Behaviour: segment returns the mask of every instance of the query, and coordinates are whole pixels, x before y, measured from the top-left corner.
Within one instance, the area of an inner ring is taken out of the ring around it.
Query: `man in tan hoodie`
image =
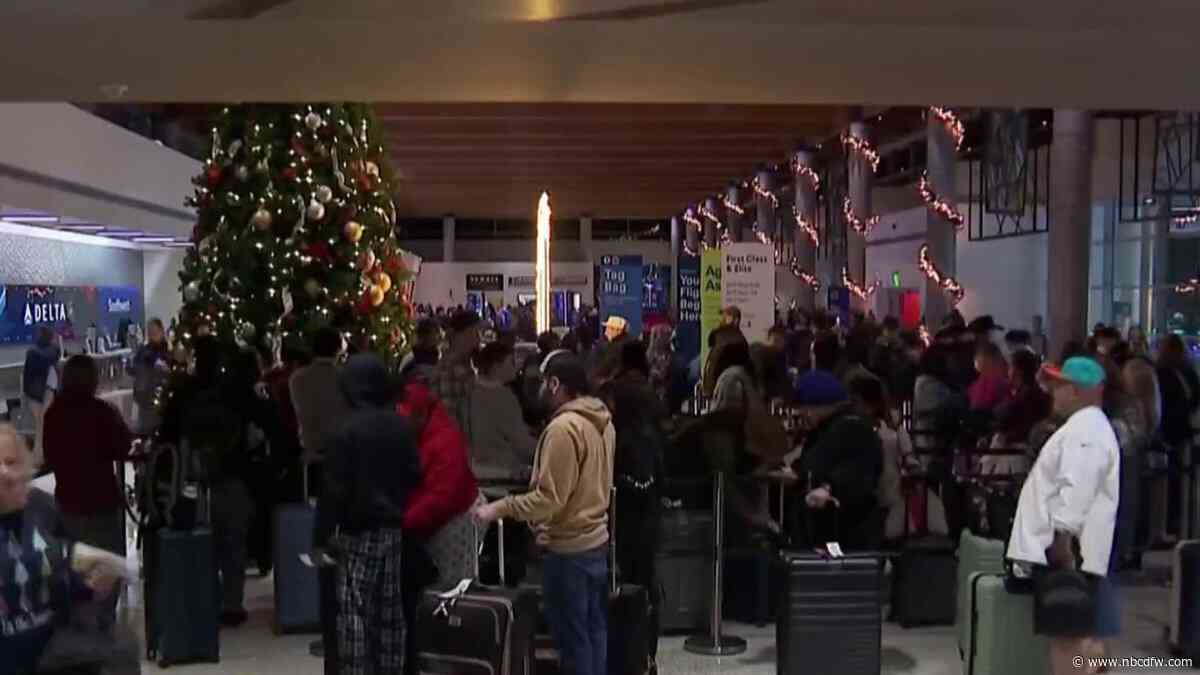
[[[533,524],[539,543],[547,549],[543,572],[544,596],[548,623],[562,659],[564,672],[573,675],[606,675],[608,592],[608,513],[613,474],[615,432],[608,409],[599,399],[590,396],[586,369],[577,357],[562,350],[551,353],[542,364],[543,381],[540,396],[554,412],[537,445],[530,491],[477,508],[476,516],[483,525],[504,517]]]

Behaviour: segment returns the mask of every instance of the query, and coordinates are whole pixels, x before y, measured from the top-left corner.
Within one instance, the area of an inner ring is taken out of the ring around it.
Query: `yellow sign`
[[[700,330],[701,350],[701,373],[709,355],[709,334],[720,325],[723,299],[722,273],[723,263],[723,252],[719,249],[710,249],[703,252],[701,258],[701,326]]]

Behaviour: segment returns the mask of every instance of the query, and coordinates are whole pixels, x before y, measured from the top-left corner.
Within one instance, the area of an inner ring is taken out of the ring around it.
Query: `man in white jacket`
[[[1108,572],[1117,511],[1120,480],[1120,450],[1114,431],[1101,407],[1105,377],[1105,368],[1089,357],[1069,358],[1060,368],[1046,367],[1041,372],[1053,395],[1055,415],[1068,421],[1045,443],[1022,490],[1006,556],[1015,562],[1015,573],[1035,576],[1047,569],[1081,570],[1095,589]],[[1073,637],[1050,635],[1050,656],[1054,674],[1082,672],[1073,659],[1085,655],[1094,639],[1079,637],[1080,633],[1095,634],[1095,624],[1070,631]]]

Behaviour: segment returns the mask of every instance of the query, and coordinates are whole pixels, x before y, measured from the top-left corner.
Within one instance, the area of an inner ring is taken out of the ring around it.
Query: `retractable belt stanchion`
[[[726,656],[740,654],[747,650],[747,642],[739,637],[722,634],[722,602],[723,556],[725,510],[724,505],[724,489],[725,477],[723,473],[717,473],[714,478],[713,523],[714,521],[713,587],[709,630],[705,633],[696,634],[687,638],[684,645],[686,651],[697,654],[713,656]]]

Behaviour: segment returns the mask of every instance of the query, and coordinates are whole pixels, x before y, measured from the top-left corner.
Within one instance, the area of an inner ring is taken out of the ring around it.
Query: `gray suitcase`
[[[317,569],[302,562],[300,556],[313,550],[313,531],[316,515],[315,507],[308,500],[308,474],[306,466],[303,472],[304,502],[280,505],[275,509],[272,526],[274,574],[273,578],[275,605],[273,627],[275,634],[317,632],[321,631],[318,573]]]
[[[968,579],[967,592],[970,598],[971,614],[970,634],[964,654],[963,675],[1041,675],[1049,673],[1048,645],[1046,639],[1033,633],[1033,595],[1021,595],[1007,592],[1004,582],[1005,575],[985,572],[971,574]]]
[[[776,626],[777,675],[877,675],[881,672],[882,592],[882,562],[878,554],[853,554],[843,558],[830,558],[808,553],[782,552],[780,557],[785,589]]]

